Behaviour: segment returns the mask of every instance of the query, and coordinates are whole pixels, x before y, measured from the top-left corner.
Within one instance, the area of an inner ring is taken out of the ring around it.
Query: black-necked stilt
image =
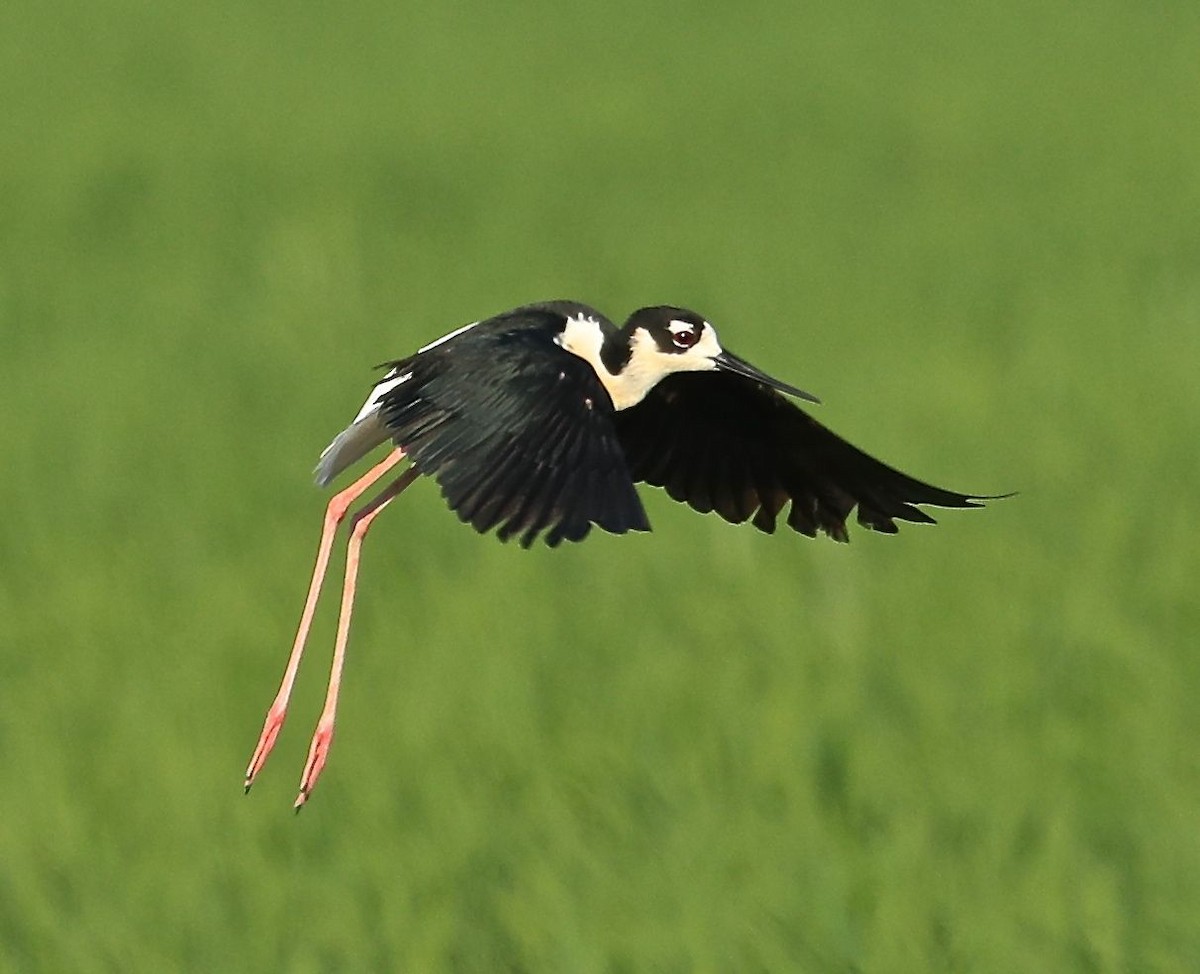
[[[549,546],[583,539],[594,524],[612,533],[650,529],[634,484],[639,482],[664,487],[672,498],[735,523],[749,520],[763,532],[774,532],[777,517],[790,501],[787,525],[810,538],[820,531],[847,542],[846,519],[856,507],[858,522],[877,531],[896,533],[896,520],[934,523],[916,504],[960,508],[976,506],[988,496],[955,493],[912,478],[872,458],[838,437],[789,401],[788,396],[815,402],[815,397],[771,377],[722,348],[713,326],[693,311],[667,306],[642,308],[620,329],[593,308],[575,302],[557,301],[525,306],[458,329],[387,367],[353,421],[322,453],[315,474],[321,487],[382,443],[394,443],[391,454],[330,501],[302,619],[284,676],[245,776],[247,791],[267,758],[281,727],[337,529],[356,499],[406,456],[412,465],[353,515],[335,650],[325,705],[314,735],[295,807],[302,807],[322,771],[330,746],[363,538],[374,518],[421,473],[435,477],[451,509],[482,533],[496,528],[501,541],[516,536],[525,547],[541,535]]]

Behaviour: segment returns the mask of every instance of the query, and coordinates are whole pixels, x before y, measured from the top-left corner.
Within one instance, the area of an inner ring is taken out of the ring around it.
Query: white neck
[[[715,365],[703,358],[693,358],[661,352],[649,334],[642,328],[636,329],[631,336],[630,345],[631,355],[624,369],[616,374],[609,371],[601,357],[604,335],[595,319],[584,317],[570,317],[563,332],[556,340],[561,346],[589,363],[606,389],[617,412],[637,405],[661,379],[675,371],[690,371],[711,369]]]

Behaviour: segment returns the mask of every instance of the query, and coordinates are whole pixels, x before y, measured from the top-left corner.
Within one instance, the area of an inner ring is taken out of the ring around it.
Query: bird
[[[818,404],[818,398],[767,374],[724,347],[710,321],[692,310],[663,304],[635,310],[621,327],[587,304],[558,300],[530,304],[462,326],[404,358],[383,363],[363,407],[321,453],[314,475],[321,488],[385,443],[392,447],[386,456],[328,502],[310,587],[280,688],[270,707],[243,782],[248,793],[280,733],[339,525],[350,516],[341,606],[327,692],[293,807],[305,805],[324,767],[331,746],[363,539],[378,514],[421,475],[435,479],[450,510],[476,530],[529,547],[540,538],[550,547],[584,540],[594,526],[614,534],[651,530],[635,484],[662,487],[672,499],[737,524],[748,521],[761,532],[773,533],[786,506],[786,527],[810,538],[822,533],[839,542],[848,542],[847,520],[853,511],[863,527],[894,535],[898,522],[935,523],[918,505],[967,509],[1004,495],[965,494],[933,486],[873,458],[813,419],[795,400]],[[411,464],[372,499],[351,513],[359,498],[406,458]]]

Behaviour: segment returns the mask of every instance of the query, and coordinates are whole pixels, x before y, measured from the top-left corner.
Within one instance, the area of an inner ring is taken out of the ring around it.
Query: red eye
[[[689,324],[681,327],[682,323],[672,323],[672,339],[677,348],[686,349],[693,346],[698,342],[700,335],[699,330]]]

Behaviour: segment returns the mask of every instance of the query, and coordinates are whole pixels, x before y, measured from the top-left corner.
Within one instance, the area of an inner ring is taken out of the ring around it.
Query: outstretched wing
[[[613,424],[614,409],[609,397],[589,363],[558,346],[552,338],[562,321],[549,311],[523,309],[523,315],[484,323],[453,338],[453,368],[447,368],[449,356],[419,355],[391,364],[397,378],[405,376],[381,398],[381,414],[395,442],[404,449],[421,472],[435,477],[451,509],[482,533],[495,528],[501,541],[520,534],[520,543],[527,548],[542,532],[548,545],[584,539],[593,524],[613,533],[650,529]]]
[[[749,519],[762,531],[773,533],[779,513],[791,501],[786,523],[795,530],[812,538],[820,530],[839,541],[848,541],[846,518],[856,506],[858,522],[879,532],[896,533],[896,520],[933,524],[934,519],[914,505],[925,504],[955,508],[973,507],[986,498],[944,490],[907,476],[847,443],[780,394],[740,376],[714,371],[676,374],[660,381],[641,403],[616,415],[615,422],[634,479],[665,488],[669,496],[702,512],[714,511],[727,520],[738,524]]]

